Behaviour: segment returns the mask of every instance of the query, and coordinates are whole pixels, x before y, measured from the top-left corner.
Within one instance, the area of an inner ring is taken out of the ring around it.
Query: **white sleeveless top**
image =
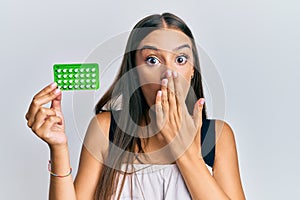
[[[143,164],[133,164],[132,167],[134,172],[130,175],[126,175],[125,182],[122,190],[120,199],[123,200],[186,200],[192,200],[188,190],[186,186],[183,178],[176,164],[159,165]],[[120,174],[119,181],[116,194],[112,198],[112,200],[117,200],[124,174]],[[210,172],[212,175],[212,168],[206,165]]]

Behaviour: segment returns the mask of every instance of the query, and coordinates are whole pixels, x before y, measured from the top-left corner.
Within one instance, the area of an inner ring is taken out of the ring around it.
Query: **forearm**
[[[76,200],[76,195],[73,183],[72,175],[63,178],[57,177],[50,175],[50,180],[49,199],[52,200],[60,200],[60,199],[64,200],[68,199],[69,200]],[[70,171],[70,166],[69,153],[67,145],[66,146],[57,148],[50,148],[51,167],[51,171],[56,174],[61,175],[65,175],[69,173]]]
[[[203,199],[208,200],[212,199],[213,200],[218,199],[222,200],[222,199],[226,200],[230,199],[225,193],[222,189],[217,183],[210,173],[205,164],[205,162],[202,157],[198,156],[197,151],[197,147],[193,144],[176,162],[184,179],[188,189],[191,195],[193,200],[201,200]]]

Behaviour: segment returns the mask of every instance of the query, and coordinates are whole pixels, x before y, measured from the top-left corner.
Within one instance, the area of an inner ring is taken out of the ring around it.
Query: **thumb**
[[[198,129],[200,125],[202,122],[202,112],[205,101],[205,99],[204,98],[200,98],[195,104],[194,106],[193,117],[194,123],[196,128]]]
[[[59,91],[60,93],[56,98],[52,100],[51,107],[53,109],[57,111],[61,111],[61,107],[62,93],[63,92]]]

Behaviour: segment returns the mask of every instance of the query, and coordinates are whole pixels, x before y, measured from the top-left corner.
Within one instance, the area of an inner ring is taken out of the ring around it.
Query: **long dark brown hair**
[[[199,98],[204,97],[200,69],[200,64],[195,42],[192,34],[190,30],[183,20],[176,16],[170,13],[164,13],[160,15],[156,14],[144,18],[135,25],[129,36],[122,62],[121,67],[114,81],[106,93],[102,97],[96,105],[95,110],[96,114],[106,111],[114,112],[117,100],[121,98],[123,102],[128,102],[128,106],[123,106],[117,119],[117,124],[123,127],[116,127],[114,134],[113,145],[110,145],[107,157],[105,159],[105,164],[101,173],[95,196],[95,199],[110,200],[112,196],[116,191],[116,187],[118,183],[119,175],[118,170],[120,167],[121,163],[132,163],[134,159],[125,152],[134,152],[138,146],[138,152],[143,152],[140,138],[133,134],[127,133],[135,133],[137,128],[136,124],[140,126],[142,122],[149,123],[149,108],[139,84],[138,75],[135,70],[131,70],[136,67],[136,52],[139,44],[147,35],[153,31],[163,28],[175,29],[181,31],[191,39],[194,62],[194,76],[191,81],[191,86],[186,98],[186,105],[191,115],[195,103]],[[114,146],[124,150],[123,153],[115,153]],[[202,113],[203,119],[207,119],[205,106]],[[121,188],[123,187],[125,179],[124,175]],[[118,197],[119,200],[121,190]]]

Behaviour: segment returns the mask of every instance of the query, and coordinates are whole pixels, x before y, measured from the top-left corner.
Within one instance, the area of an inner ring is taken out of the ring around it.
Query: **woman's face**
[[[174,29],[160,29],[152,32],[143,39],[139,45],[137,50],[136,57],[137,70],[142,91],[149,106],[155,104],[155,100],[157,91],[161,89],[161,80],[166,78],[166,72],[169,70],[177,72],[180,78],[180,82],[183,86],[185,94],[183,95],[186,97],[188,90],[190,86],[190,82],[194,72],[193,59],[192,44],[191,39],[182,32]]]

